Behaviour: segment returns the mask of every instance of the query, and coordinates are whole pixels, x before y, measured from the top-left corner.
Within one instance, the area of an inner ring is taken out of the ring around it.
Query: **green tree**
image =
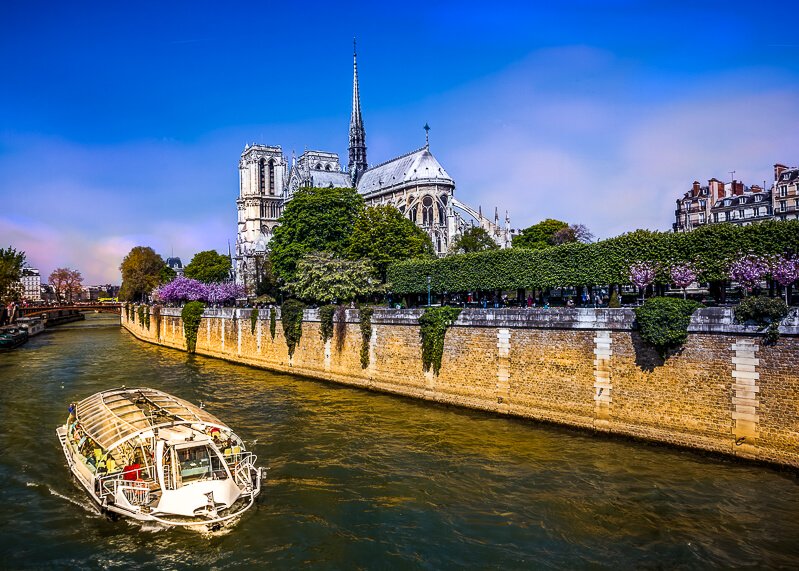
[[[177,276],[176,271],[167,265],[165,265],[160,271],[159,275],[159,279],[160,283],[168,283],[174,280]]]
[[[331,302],[343,302],[384,291],[369,260],[348,260],[327,252],[305,254],[297,265],[296,278],[286,285],[286,290],[296,297],[310,301]]]
[[[287,204],[270,244],[270,255],[274,275],[285,283],[293,280],[297,269],[297,263],[306,253],[326,251],[339,255],[345,254],[355,222],[363,207],[363,200],[356,190],[349,188],[303,188],[298,190]]]
[[[499,249],[499,245],[492,239],[486,230],[480,227],[472,227],[456,238],[453,242],[450,248],[450,252],[459,254]]]
[[[346,253],[350,259],[368,258],[374,266],[380,277],[384,282],[388,265],[398,261],[415,258],[432,258],[434,254],[433,245],[429,235],[404,216],[398,209],[390,205],[381,205],[373,207],[368,207],[361,211],[356,220],[350,238]]]
[[[119,294],[119,299],[126,301],[141,301],[156,287],[162,283],[162,270],[166,265],[162,257],[149,247],[135,246],[124,258],[120,266],[122,277],[122,283]]]
[[[217,253],[214,249],[195,254],[190,263],[185,267],[184,274],[186,277],[198,280],[207,283],[228,281],[230,277],[230,270],[231,266],[229,256]]]
[[[521,233],[513,238],[512,246],[516,248],[539,249],[546,248],[555,245],[555,237],[558,232],[569,228],[569,225],[565,222],[553,219],[546,219],[521,231]]]
[[[0,300],[6,302],[16,298],[19,293],[19,288],[14,285],[20,281],[21,271],[25,261],[25,252],[18,252],[10,246],[6,249],[0,248]]]

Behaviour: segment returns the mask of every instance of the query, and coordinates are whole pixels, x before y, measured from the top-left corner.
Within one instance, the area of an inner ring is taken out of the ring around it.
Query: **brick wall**
[[[630,310],[584,309],[542,310],[465,310],[447,333],[440,375],[423,371],[417,319],[422,310],[376,310],[373,317],[369,367],[362,368],[360,360],[361,336],[358,311],[349,309],[341,351],[336,337],[325,342],[321,338],[317,311],[306,310],[302,336],[293,357],[289,357],[279,317],[274,341],[269,333],[269,310],[261,310],[253,332],[249,310],[219,309],[206,311],[197,334],[197,353],[274,370],[299,374],[354,386],[521,417],[557,423],[799,467],[799,316],[795,310],[781,325],[782,337],[776,345],[767,346],[753,329],[734,324],[730,310],[705,308],[694,315],[686,344],[664,360],[642,340],[634,327],[634,315]],[[164,308],[159,329],[153,317],[150,329],[122,315],[123,326],[142,340],[186,350],[179,310]]]

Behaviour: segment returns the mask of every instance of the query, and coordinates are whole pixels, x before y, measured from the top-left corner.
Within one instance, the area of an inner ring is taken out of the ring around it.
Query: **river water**
[[[87,321],[46,332],[12,353],[0,354],[0,483],[0,568],[148,568],[159,569],[212,568],[429,569],[454,568],[618,568],[799,567],[799,484],[795,474],[711,458],[690,452],[619,440],[353,389],[195,356],[138,342],[107,316],[89,316]],[[209,534],[183,530],[148,528],[122,520],[114,522],[92,509],[78,484],[71,479],[55,435],[56,425],[65,422],[67,403],[120,385],[156,387],[205,406],[241,434],[269,470],[263,494],[232,530]]]

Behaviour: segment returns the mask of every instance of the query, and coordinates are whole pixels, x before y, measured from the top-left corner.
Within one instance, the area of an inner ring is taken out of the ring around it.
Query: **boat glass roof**
[[[138,433],[149,431],[155,426],[173,423],[201,423],[225,426],[219,419],[199,407],[184,400],[154,389],[146,388],[122,388],[97,393],[79,402],[76,407],[76,416],[87,435],[107,450],[113,449],[118,443]]]

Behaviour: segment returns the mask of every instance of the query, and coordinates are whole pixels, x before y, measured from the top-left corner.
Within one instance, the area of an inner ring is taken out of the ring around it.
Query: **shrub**
[[[360,329],[362,337],[362,342],[360,354],[360,359],[362,368],[367,368],[370,362],[369,355],[369,347],[371,339],[371,335],[372,331],[371,326],[371,320],[373,313],[373,308],[369,307],[362,307],[360,310]]]
[[[149,330],[150,328],[150,310],[149,306],[144,306],[144,311],[143,318],[144,318],[143,322],[145,327]]]
[[[735,319],[740,323],[753,322],[758,326],[761,331],[766,328],[766,342],[770,344],[776,343],[779,337],[779,323],[788,313],[788,306],[784,301],[778,298],[771,298],[764,296],[748,297],[741,302],[739,306],[735,308]]]
[[[253,308],[250,315],[251,327],[251,334],[254,336],[257,323],[259,312],[258,308]]]
[[[648,300],[641,306],[635,309],[638,325],[641,331],[642,338],[656,348],[664,359],[669,349],[680,347],[684,342],[688,334],[687,330],[692,313],[703,305],[692,300],[662,297],[656,297]]]
[[[274,341],[276,332],[276,310],[273,306],[270,310],[270,334],[272,341]]]
[[[161,306],[156,303],[153,307],[153,316],[155,320],[156,334],[158,339],[160,339],[161,312]]]
[[[320,336],[324,343],[333,337],[333,319],[336,309],[336,305],[324,305],[319,308],[320,326]]]
[[[618,292],[614,289],[611,295],[608,305],[609,308],[620,308],[621,306],[620,298],[619,297]]]
[[[184,329],[184,333],[186,340],[186,348],[189,353],[194,353],[196,348],[197,334],[199,326],[205,307],[204,303],[197,301],[193,301],[186,304],[183,308],[181,313]]]
[[[451,307],[429,307],[419,318],[423,366],[425,372],[429,371],[431,366],[435,375],[439,374],[443,352],[444,340],[446,331],[457,319],[462,309]]]
[[[144,325],[145,315],[145,310],[146,306],[142,305],[140,305],[137,310],[138,317],[138,321],[140,325]]]
[[[286,300],[281,307],[281,320],[290,358],[292,358],[297,344],[299,343],[302,333],[302,327],[303,313],[305,306],[302,302],[295,300]]]

